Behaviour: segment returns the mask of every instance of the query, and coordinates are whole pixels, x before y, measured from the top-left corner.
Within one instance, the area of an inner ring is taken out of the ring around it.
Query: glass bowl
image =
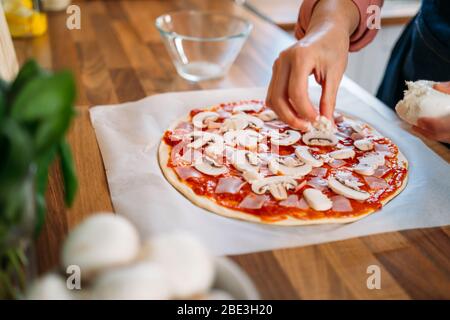
[[[201,11],[183,10],[162,15],[157,18],[155,24],[160,33],[164,43],[169,53],[173,63],[179,75],[184,78],[191,81],[198,81],[221,77],[225,75],[240,51],[252,28],[252,24],[244,19],[234,16],[216,12],[207,12]]]

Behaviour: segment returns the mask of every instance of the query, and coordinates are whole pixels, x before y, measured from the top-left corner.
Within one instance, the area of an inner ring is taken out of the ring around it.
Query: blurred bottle
[[[41,0],[42,4],[44,10],[49,11],[59,11],[64,10],[71,4],[71,0]]]
[[[31,37],[43,35],[47,30],[47,19],[46,14],[41,11],[39,1],[35,0],[1,0],[4,8],[5,15],[12,37]]]

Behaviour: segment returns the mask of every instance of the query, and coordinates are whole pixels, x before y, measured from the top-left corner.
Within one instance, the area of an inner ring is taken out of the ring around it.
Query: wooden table
[[[58,264],[60,246],[68,231],[90,214],[97,211],[113,211],[102,160],[88,115],[88,106],[136,100],[155,93],[184,90],[268,85],[272,63],[282,49],[292,43],[293,39],[285,32],[231,1],[216,0],[150,1],[74,1],[81,6],[82,29],[69,31],[65,27],[66,13],[58,13],[49,15],[49,34],[33,40],[16,40],[15,45],[20,62],[32,56],[45,66],[56,70],[66,68],[73,70],[77,78],[78,98],[79,112],[68,136],[74,152],[80,187],[74,206],[70,209],[64,209],[60,169],[56,166],[52,169],[47,197],[48,213],[44,230],[38,242],[39,269],[44,272]],[[299,248],[277,250],[231,257],[248,272],[264,298],[286,299],[331,298],[335,299],[356,298],[450,298],[450,227],[403,231]],[[194,84],[183,80],[177,75],[153,25],[154,18],[165,12],[180,8],[197,8],[218,10],[239,15],[251,20],[255,27],[249,39],[229,73],[224,79]],[[373,264],[380,266],[382,275],[382,290],[368,290],[366,286],[366,268]],[[432,143],[433,148],[450,161],[449,151],[438,144]]]
[[[278,1],[268,0],[247,0],[246,5],[247,7],[257,13],[262,17],[276,24],[281,28],[288,31],[293,30],[297,21],[299,9],[303,0],[282,0]],[[420,1],[414,0],[407,1],[401,0],[385,0],[383,8],[381,12],[381,20],[382,26],[395,25],[402,25],[407,23],[417,12],[420,6]]]

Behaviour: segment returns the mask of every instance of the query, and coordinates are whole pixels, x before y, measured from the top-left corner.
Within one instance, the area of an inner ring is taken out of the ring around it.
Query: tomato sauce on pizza
[[[167,163],[160,164],[174,172],[180,182],[192,190],[196,196],[208,199],[220,207],[254,216],[267,224],[290,219],[309,221],[327,219],[356,218],[378,210],[405,186],[408,171],[406,158],[401,156],[397,146],[389,139],[382,136],[367,124],[343,115],[335,114],[334,124],[321,117],[305,134],[293,129],[278,119],[275,113],[258,100],[250,100],[217,105],[207,109],[193,109],[187,117],[165,132],[161,143],[166,145]]]

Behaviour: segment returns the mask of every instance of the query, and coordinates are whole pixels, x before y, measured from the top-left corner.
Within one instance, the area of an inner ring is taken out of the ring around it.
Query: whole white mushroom
[[[80,267],[81,271],[81,275],[83,279],[88,279],[100,271],[110,267],[120,266],[126,264],[135,259],[139,251],[140,245],[139,236],[137,231],[133,225],[126,219],[118,215],[101,213],[92,216],[88,218],[76,227],[68,236],[63,246],[61,257],[63,266],[76,265]]]
[[[108,300],[161,300],[171,298],[170,286],[165,271],[162,267],[154,263],[148,262],[141,262],[127,267],[109,270],[104,272],[97,277],[93,285],[91,298],[95,299]]]
[[[67,287],[66,282],[60,275],[54,273],[50,273],[38,279],[33,283],[27,291],[25,297],[28,300],[71,300],[76,298]]]
[[[142,259],[159,264],[167,274],[171,287],[174,298],[189,298],[206,293],[212,285],[215,274],[214,260],[207,250],[204,245],[195,238],[185,233],[175,233],[156,237],[150,239],[146,242],[142,251]]]

